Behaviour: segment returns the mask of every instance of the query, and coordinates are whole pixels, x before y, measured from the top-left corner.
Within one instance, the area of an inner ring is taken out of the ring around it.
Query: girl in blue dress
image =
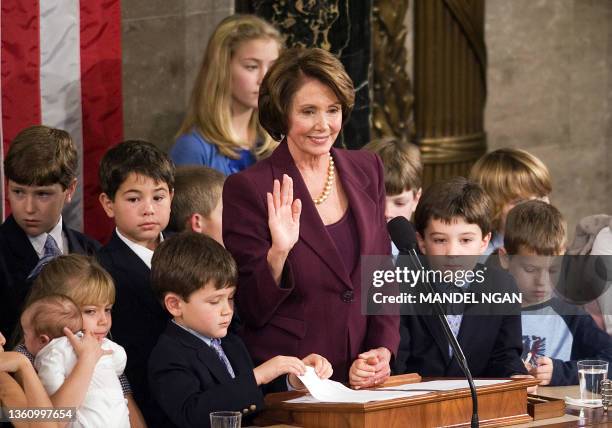
[[[266,157],[277,145],[259,124],[257,109],[260,84],[270,65],[276,60],[283,45],[283,40],[278,30],[262,19],[251,15],[234,15],[226,18],[217,27],[209,40],[200,71],[194,86],[186,116],[178,132],[176,141],[169,154],[177,165],[202,165],[214,168],[227,175],[240,171],[251,165],[260,157]]]

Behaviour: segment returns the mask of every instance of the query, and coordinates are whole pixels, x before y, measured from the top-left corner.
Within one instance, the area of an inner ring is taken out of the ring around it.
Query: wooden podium
[[[304,395],[304,392],[288,392],[268,394],[265,399],[266,408],[254,422],[262,426],[277,424],[285,424],[307,428],[360,428],[381,427],[385,428],[426,427],[470,427],[472,406],[469,388],[451,391],[431,392],[420,396],[360,404],[333,403],[301,404],[285,403],[284,401]],[[539,384],[536,379],[514,379],[510,382],[477,388],[480,427],[496,427],[528,422],[532,420],[527,411],[527,387]],[[398,385],[397,381],[393,377],[384,386]],[[409,383],[404,380],[398,383]]]

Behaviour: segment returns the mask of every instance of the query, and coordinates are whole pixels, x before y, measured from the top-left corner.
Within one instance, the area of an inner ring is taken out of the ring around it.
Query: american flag
[[[1,93],[0,155],[3,159],[7,152],[10,142],[21,129],[32,125],[41,124],[66,130],[72,135],[79,152],[79,186],[73,202],[65,209],[63,217],[70,227],[84,232],[102,241],[107,241],[111,226],[98,202],[99,189],[97,175],[99,161],[109,147],[121,141],[123,134],[121,79],[121,33],[120,0],[0,0],[0,35],[1,39],[0,88]],[[3,219],[11,212],[1,185],[0,209]],[[0,174],[4,183],[3,170]]]

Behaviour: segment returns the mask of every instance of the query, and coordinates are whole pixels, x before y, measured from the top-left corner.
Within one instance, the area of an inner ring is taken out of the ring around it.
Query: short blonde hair
[[[408,190],[412,190],[415,195],[421,187],[422,173],[422,165],[420,151],[416,145],[409,142],[391,137],[388,137],[373,141],[362,147],[379,155],[383,163],[384,169],[385,188],[387,196],[391,196],[400,194]]]
[[[52,294],[40,298],[30,302],[24,311],[21,318],[24,327],[31,327],[37,336],[45,334],[51,338],[51,339],[64,336],[63,328],[68,327],[74,334],[82,329],[82,317],[80,309],[73,300],[66,296],[57,294]]]
[[[50,262],[44,267],[34,283],[28,301],[30,302],[51,294],[61,294],[69,297],[80,307],[87,305],[106,305],[115,303],[115,287],[111,276],[93,258],[77,254],[61,255]]]
[[[551,177],[548,169],[542,161],[535,156],[524,150],[513,148],[502,148],[486,154],[479,159],[473,166],[470,173],[470,178],[480,184],[493,200],[493,228],[498,231],[502,225],[501,218],[504,206],[518,199],[527,199],[534,196],[541,198],[549,195],[552,191]]]
[[[504,248],[509,255],[516,255],[521,248],[541,256],[550,256],[561,255],[565,252],[566,240],[566,224],[559,210],[546,202],[536,200],[532,200],[520,204],[509,211],[506,222],[506,227],[504,235]]]
[[[208,141],[216,146],[222,155],[237,159],[244,144],[234,133],[231,123],[231,103],[232,99],[230,62],[239,45],[249,40],[267,39],[276,41],[281,49],[285,43],[277,28],[257,16],[235,14],[222,20],[209,39],[200,70],[193,88],[186,116],[177,133],[177,137],[195,130]],[[263,141],[256,149],[256,156],[264,156],[270,153],[277,145],[258,123],[257,112],[253,112],[249,124],[250,130],[255,132]]]

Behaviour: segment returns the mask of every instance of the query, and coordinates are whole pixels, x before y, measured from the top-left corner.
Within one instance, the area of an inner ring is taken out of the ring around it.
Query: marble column
[[[238,0],[236,6],[237,12],[254,13],[272,22],[287,38],[287,46],[321,47],[339,56],[347,71],[353,80],[356,90],[356,98],[355,107],[349,121],[344,128],[342,137],[336,144],[349,148],[359,148],[370,140],[370,92],[369,76],[371,53],[370,17],[372,6],[372,0],[351,1],[347,0],[322,0],[315,2],[288,2],[284,0]]]

